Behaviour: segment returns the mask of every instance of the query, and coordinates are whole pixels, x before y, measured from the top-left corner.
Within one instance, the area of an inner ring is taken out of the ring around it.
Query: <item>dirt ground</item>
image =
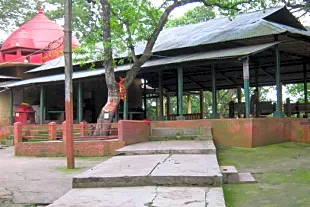
[[[13,153],[14,147],[10,147],[5,149],[0,149],[0,207],[23,206],[30,206],[33,204],[41,204],[45,205],[51,203],[70,190],[72,185],[72,177],[98,164],[107,159],[106,157],[96,158],[76,158],[76,165],[77,169],[71,170],[66,170],[66,158],[46,158],[24,157],[15,157]]]
[[[258,183],[254,184],[224,185],[225,199],[227,203],[227,207],[310,207],[310,164],[310,144],[304,144],[289,142],[285,143],[250,149],[238,148],[220,148],[218,152],[220,165],[234,165],[239,172],[251,172],[257,181]]]

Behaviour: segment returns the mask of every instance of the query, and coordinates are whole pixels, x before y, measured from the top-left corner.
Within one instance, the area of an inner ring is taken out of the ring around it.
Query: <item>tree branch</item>
[[[237,1],[237,2],[233,4],[228,3],[230,4],[221,3],[221,1],[220,0],[216,2],[215,1],[209,2],[202,0],[168,0],[165,2],[172,2],[172,4],[167,7],[164,12],[160,18],[158,23],[153,32],[148,40],[142,56],[135,62],[134,63],[131,68],[128,72],[125,79],[124,85],[127,89],[140,70],[142,65],[152,56],[152,51],[156,41],[160,33],[164,27],[170,14],[175,8],[186,5],[192,3],[204,3],[205,6],[209,7],[216,6],[222,9],[229,10],[233,9],[234,10],[238,10],[237,6],[241,4],[251,3],[255,1],[256,0],[245,0]]]

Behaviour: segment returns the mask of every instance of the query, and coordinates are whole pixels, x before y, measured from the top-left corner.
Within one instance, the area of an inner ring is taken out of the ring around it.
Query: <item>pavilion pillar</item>
[[[200,119],[204,119],[204,93],[203,89],[200,89],[199,98],[200,96]]]
[[[259,117],[260,116],[259,111],[259,99],[260,95],[258,79],[259,79],[258,74],[259,68],[257,67],[255,67],[255,79],[256,93],[257,91],[256,96],[256,100],[254,101],[255,107],[255,117]]]
[[[178,68],[177,72],[178,84],[178,115],[177,119],[179,120],[183,120],[184,119],[183,114],[183,68],[179,67],[181,68]]]
[[[170,120],[170,104],[171,106],[170,101],[170,92],[167,92],[166,98],[167,100],[167,105],[166,112],[167,120]]]
[[[164,113],[162,112],[164,112],[163,101],[164,103],[163,98],[163,91],[162,76],[162,71],[160,71],[159,74],[159,84],[158,82],[159,86],[159,120],[163,120]]]
[[[250,105],[249,88],[249,59],[248,57],[243,60],[243,70],[244,86],[245,103],[245,118],[249,118],[250,114]]]
[[[43,86],[41,86],[40,91],[40,124],[44,124],[44,116],[45,100],[45,91]]]
[[[304,80],[304,101],[306,106],[306,110],[308,107],[308,97],[307,90],[308,92],[307,83],[307,66],[305,62],[303,64]],[[305,118],[309,117],[308,116],[307,112],[305,115]]]
[[[217,111],[217,95],[216,91],[217,93],[216,86],[216,77],[215,66],[213,65],[211,65],[212,81],[212,113],[211,118],[215,119],[218,118],[219,118]]]
[[[282,89],[281,78],[280,63],[280,59],[279,46],[277,45],[275,46],[276,54],[276,78],[277,96],[277,100],[276,111],[274,113],[274,117],[284,117],[284,112],[282,110]]]
[[[147,119],[147,96],[146,83],[146,79],[144,79],[144,93],[143,91],[144,97],[144,119]]]
[[[128,120],[128,90],[126,90],[126,98],[123,103],[123,120]]]
[[[80,82],[78,84],[78,93],[77,104],[78,108],[77,106],[78,110],[78,123],[82,122],[83,118],[83,84],[84,83]]]
[[[190,93],[187,97],[187,113],[190,114],[192,113],[191,97]]]
[[[13,125],[14,122],[13,117],[14,117],[13,114],[14,113],[13,110],[14,110],[13,107],[14,109],[13,94],[13,89],[10,89],[10,106],[9,111],[10,109],[9,114],[9,124],[12,125]]]
[[[241,86],[238,86],[237,89],[237,100],[240,105],[242,101],[242,90]],[[241,116],[240,112],[238,110],[238,118],[242,117]]]

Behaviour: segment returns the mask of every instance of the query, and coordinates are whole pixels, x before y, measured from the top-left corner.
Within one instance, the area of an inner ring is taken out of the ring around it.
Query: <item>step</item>
[[[202,154],[198,155],[188,154],[184,155],[174,154],[160,154],[156,155],[123,156],[116,156],[73,178],[73,188],[121,187],[144,186],[160,185],[171,186],[213,186],[217,187],[222,185],[222,178],[216,156],[215,154]]]
[[[50,205],[48,207],[59,207],[57,206],[68,207],[78,206],[81,207],[131,207],[135,206],[140,207],[146,206],[171,207],[226,207],[224,198],[223,189],[218,187],[217,188],[195,187],[173,187],[151,186],[142,187],[100,188],[77,189],[73,189]]]
[[[182,141],[165,141],[147,142],[139,143],[127,146],[124,147],[118,150],[116,150],[117,155],[140,155],[163,154],[215,154],[216,152],[216,148],[212,140],[204,141],[188,141],[184,140]]]
[[[228,184],[240,183],[239,182],[239,177],[237,169],[233,166],[220,166],[220,168],[223,178],[223,183]]]
[[[163,127],[161,128],[152,128],[152,137],[175,137],[194,136],[212,136],[212,131],[210,127],[206,127],[188,128],[167,128]]]
[[[223,183],[226,184],[231,184],[256,183],[256,182],[255,178],[250,174],[252,173],[238,173],[237,169],[233,166],[220,166],[220,170],[222,174],[223,178]]]
[[[184,135],[182,136],[170,136],[160,137],[152,136],[150,137],[150,141],[161,141],[176,140],[180,140],[178,141],[185,140],[213,140],[213,137],[212,136],[200,135]]]

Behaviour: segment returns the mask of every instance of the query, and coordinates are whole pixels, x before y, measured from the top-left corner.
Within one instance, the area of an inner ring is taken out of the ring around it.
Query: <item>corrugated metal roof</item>
[[[272,42],[263,44],[247,46],[220,50],[206,52],[191,54],[183,55],[155,60],[148,61],[142,66],[142,70],[149,67],[152,67],[164,65],[175,64],[193,61],[201,60],[205,60],[226,58],[230,58],[244,56],[260,52],[273,46],[280,42]],[[6,85],[7,88],[13,87],[27,85],[31,84],[53,82],[66,80],[64,74],[60,74],[58,75],[54,75],[24,80],[10,84]],[[79,72],[73,72],[73,79],[85,78],[94,76],[103,75],[105,70],[102,67],[101,69],[91,70]],[[115,72],[125,71],[130,69],[130,65],[123,65],[115,67]]]
[[[47,83],[51,82],[64,81],[65,79],[65,75],[63,74],[56,74],[58,75],[54,75],[41,77],[29,79],[24,80],[16,82],[2,86],[3,87],[11,88],[12,87],[27,85],[39,83]],[[101,75],[104,74],[104,69],[97,69],[95,70],[91,70],[78,72],[74,72],[73,75],[72,79],[77,79],[84,78]]]
[[[16,80],[21,79],[21,78],[10,76],[0,75],[0,80]]]

